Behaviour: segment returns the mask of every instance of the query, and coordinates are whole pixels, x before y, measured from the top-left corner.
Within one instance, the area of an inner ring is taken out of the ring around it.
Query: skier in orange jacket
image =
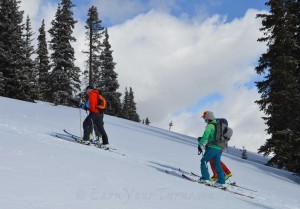
[[[86,89],[86,93],[88,94],[89,107],[85,107],[87,106],[85,104],[81,104],[80,107],[84,109],[86,109],[90,112],[86,119],[84,120],[83,125],[84,132],[83,141],[87,142],[89,141],[90,127],[94,124],[96,127],[98,131],[102,136],[103,143],[101,147],[108,149],[108,144],[109,144],[107,135],[105,130],[104,127],[103,116],[104,118],[104,111],[103,111],[106,105],[106,100],[102,97],[105,101],[104,104],[99,104],[98,103],[99,94],[101,95],[99,90],[95,90],[92,86],[88,86]]]

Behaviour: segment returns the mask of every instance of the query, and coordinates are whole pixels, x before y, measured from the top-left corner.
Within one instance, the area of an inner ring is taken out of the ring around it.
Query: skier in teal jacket
[[[221,163],[222,147],[214,144],[216,127],[215,128],[216,120],[212,111],[205,111],[202,116],[207,124],[207,125],[203,134],[203,135],[199,141],[198,145],[198,149],[199,153],[202,153],[205,148],[206,144],[208,146],[207,147],[203,156],[201,160],[201,163],[200,168],[202,177],[198,180],[201,182],[208,183],[210,182],[210,175],[209,175],[207,163],[212,159],[214,160],[214,166],[216,170],[218,177],[218,181],[214,184],[216,187],[220,187],[224,186],[225,182],[224,172],[222,171]]]

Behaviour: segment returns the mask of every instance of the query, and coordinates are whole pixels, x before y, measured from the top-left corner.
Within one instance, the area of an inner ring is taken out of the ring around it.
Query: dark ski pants
[[[84,134],[83,139],[85,140],[89,140],[89,137],[90,131],[94,125],[99,133],[102,137],[103,144],[108,144],[108,138],[106,132],[104,128],[104,124],[103,119],[104,115],[99,113],[94,113],[90,112],[88,116],[86,118],[83,123]]]
[[[93,122],[91,119],[92,124],[93,125],[89,126],[89,134],[92,134],[94,130],[96,136],[99,137],[102,135],[98,132],[96,125],[95,126]]]

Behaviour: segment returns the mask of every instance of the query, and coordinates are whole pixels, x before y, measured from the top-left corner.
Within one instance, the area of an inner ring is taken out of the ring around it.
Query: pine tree
[[[129,93],[126,86],[125,90],[125,93],[122,104],[122,108],[123,112],[122,117],[126,119],[138,122],[140,122],[140,120],[139,116],[136,111],[136,104],[134,100],[134,95],[133,91],[131,87],[130,88]]]
[[[50,65],[52,71],[50,75],[50,95],[53,95],[52,100],[55,104],[72,105],[77,105],[79,101],[74,101],[75,96],[80,89],[80,69],[73,64],[75,60],[73,47],[71,46],[71,42],[77,41],[72,35],[73,31],[76,22],[73,17],[73,13],[71,10],[75,5],[69,0],[62,0],[58,7],[55,17],[55,19],[51,22],[52,26],[49,32],[52,38],[50,42],[50,48],[53,52],[51,55],[52,64]]]
[[[2,0],[0,3],[0,55],[0,72],[2,72],[5,86],[4,87],[4,93],[3,95],[7,97],[25,100],[30,100],[28,95],[26,93],[26,88],[30,82],[29,77],[26,71],[24,71],[25,58],[25,43],[23,39],[23,31],[24,27],[23,20],[23,11],[19,11],[19,1],[13,0]]]
[[[122,118],[127,119],[129,119],[129,103],[130,105],[129,97],[129,93],[127,89],[127,86],[125,89],[125,92],[122,104]]]
[[[84,53],[88,54],[88,60],[86,61],[87,65],[87,70],[84,71],[84,79],[86,84],[93,86],[99,86],[99,83],[101,79],[101,69],[100,56],[102,49],[102,42],[101,44],[103,31],[104,29],[101,24],[103,22],[99,19],[98,14],[97,7],[93,6],[88,10],[88,19],[87,19],[85,28],[87,29],[86,36],[86,38],[88,42],[88,51],[84,51]]]
[[[131,87],[130,88],[128,96],[129,97],[128,101],[129,99],[128,110],[128,117],[129,117],[128,119],[133,121],[140,122],[140,120],[139,116],[136,111],[136,104],[134,100],[134,93]]]
[[[106,28],[104,33],[105,37],[103,43],[104,48],[102,52],[100,57],[101,63],[101,81],[99,86],[100,88],[107,101],[107,106],[106,113],[110,115],[117,116],[121,117],[122,113],[122,106],[120,96],[121,98],[121,93],[117,92],[119,85],[117,78],[118,76],[116,72],[114,70],[116,63],[113,62],[113,58],[112,53],[111,46],[109,42],[109,36]]]
[[[171,121],[169,124],[169,130],[170,132],[172,125],[173,127],[173,122]]]
[[[244,159],[248,159],[247,152],[247,151],[243,145],[242,154],[241,158]]]
[[[149,117],[146,117],[145,124],[148,125],[151,123],[148,118]]]
[[[49,101],[50,97],[50,96],[46,94],[49,92],[49,59],[47,46],[46,37],[45,26],[44,19],[40,28],[39,31],[38,41],[37,56],[36,60],[38,72],[38,78],[39,94],[39,98],[40,100]]]
[[[259,148],[259,152],[265,155],[272,153],[275,154],[268,163],[270,165],[275,165],[281,168],[285,168],[291,171],[299,173],[300,161],[300,152],[299,148],[300,144],[299,136],[300,126],[295,126],[300,119],[300,96],[299,69],[300,61],[299,57],[300,51],[299,32],[300,28],[299,21],[299,1],[291,0],[271,0],[265,4],[271,7],[270,14],[259,14],[258,17],[262,18],[262,30],[265,36],[259,39],[260,42],[267,42],[268,51],[261,56],[259,60],[259,64],[256,68],[257,73],[265,76],[263,81],[255,82],[261,95],[261,99],[256,102],[267,116],[263,118],[268,126],[267,133],[271,136],[264,145]]]
[[[4,94],[4,88],[5,86],[3,74],[4,73],[0,72],[0,96],[3,96]]]
[[[1,39],[2,37],[4,26],[4,17],[2,9],[2,1],[0,1],[0,96],[5,96],[5,81],[3,73],[4,69],[4,66],[1,64],[4,59],[4,52],[5,44],[3,40]]]
[[[25,52],[25,62],[23,68],[23,75],[26,75],[26,78],[24,78],[25,83],[24,81],[23,87],[24,95],[26,95],[28,101],[36,99],[38,99],[37,78],[37,74],[36,63],[32,60],[32,56],[35,52],[34,48],[32,44],[33,39],[32,38],[33,34],[34,34],[32,30],[31,23],[29,16],[28,15],[26,20],[25,27],[25,31],[24,38],[25,44],[24,48]]]

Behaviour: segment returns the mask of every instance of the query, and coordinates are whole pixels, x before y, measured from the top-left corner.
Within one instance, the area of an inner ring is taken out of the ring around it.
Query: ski
[[[246,190],[253,192],[259,192],[255,190],[254,190],[241,186],[237,185],[236,182],[231,182],[226,184],[228,184],[228,185],[240,188]]]
[[[200,178],[200,176],[192,172],[188,172],[184,170],[183,170],[180,168],[178,169],[181,173],[190,175],[195,176]]]
[[[95,145],[97,148],[112,152],[118,154],[123,155],[121,156],[126,156],[126,154],[116,151],[116,149],[115,148],[105,147],[101,145],[103,144],[95,144]]]
[[[228,185],[242,189],[247,190],[253,192],[258,192],[258,191],[247,188],[239,185],[235,182],[231,182],[229,183],[225,183]],[[178,169],[181,173],[191,175],[196,177],[200,177],[199,178],[201,177],[193,172],[188,172],[180,168]]]
[[[82,143],[81,137],[80,137],[69,132],[64,129],[63,131],[67,134],[71,136],[76,142],[84,145],[93,145],[97,148],[111,152],[124,156],[126,156],[126,154],[116,151],[118,149],[112,148],[105,148],[102,146],[101,145],[101,144],[94,143],[90,143],[90,142],[87,144]],[[63,137],[59,137],[57,138],[61,138]]]
[[[98,147],[100,149],[111,152],[117,154],[124,156],[126,156],[126,154],[116,151],[114,150],[116,149],[106,148],[106,149]]]
[[[230,193],[231,193],[241,196],[246,197],[251,199],[255,199],[255,197],[241,193],[235,191],[229,190],[229,189],[225,187],[221,187],[221,188],[213,186],[214,185],[199,182],[195,179],[191,177],[184,174],[182,174],[182,177],[185,179],[190,181],[199,183],[204,185],[207,186],[218,189],[229,192]]]
[[[182,168],[178,168],[179,171],[184,174],[190,174],[190,173],[186,171],[181,169]]]
[[[72,142],[81,143],[79,144],[88,145],[86,146],[90,145],[90,143],[84,144],[86,143],[82,143],[82,140],[78,138],[74,137],[70,135],[69,138],[71,138],[72,140]],[[57,134],[53,135],[58,138],[66,140],[66,136],[67,138],[68,136],[65,135],[65,136]],[[70,141],[69,139],[67,140]]]
[[[200,176],[192,172],[190,173],[195,176],[200,178]]]
[[[63,131],[67,134],[71,136],[73,138],[78,142],[81,143],[78,141],[82,141],[81,137],[80,137],[69,132],[64,129]],[[98,148],[102,148],[101,147],[102,144],[95,143],[93,142],[88,142],[90,143],[89,146],[90,144],[93,145]],[[108,148],[111,150],[117,150],[114,148]]]
[[[183,178],[193,182],[199,182],[197,180],[191,177],[184,174],[182,174],[182,176]]]
[[[76,135],[72,134],[64,129],[63,131],[67,134],[73,137],[74,138],[80,139],[81,141],[82,138]]]

